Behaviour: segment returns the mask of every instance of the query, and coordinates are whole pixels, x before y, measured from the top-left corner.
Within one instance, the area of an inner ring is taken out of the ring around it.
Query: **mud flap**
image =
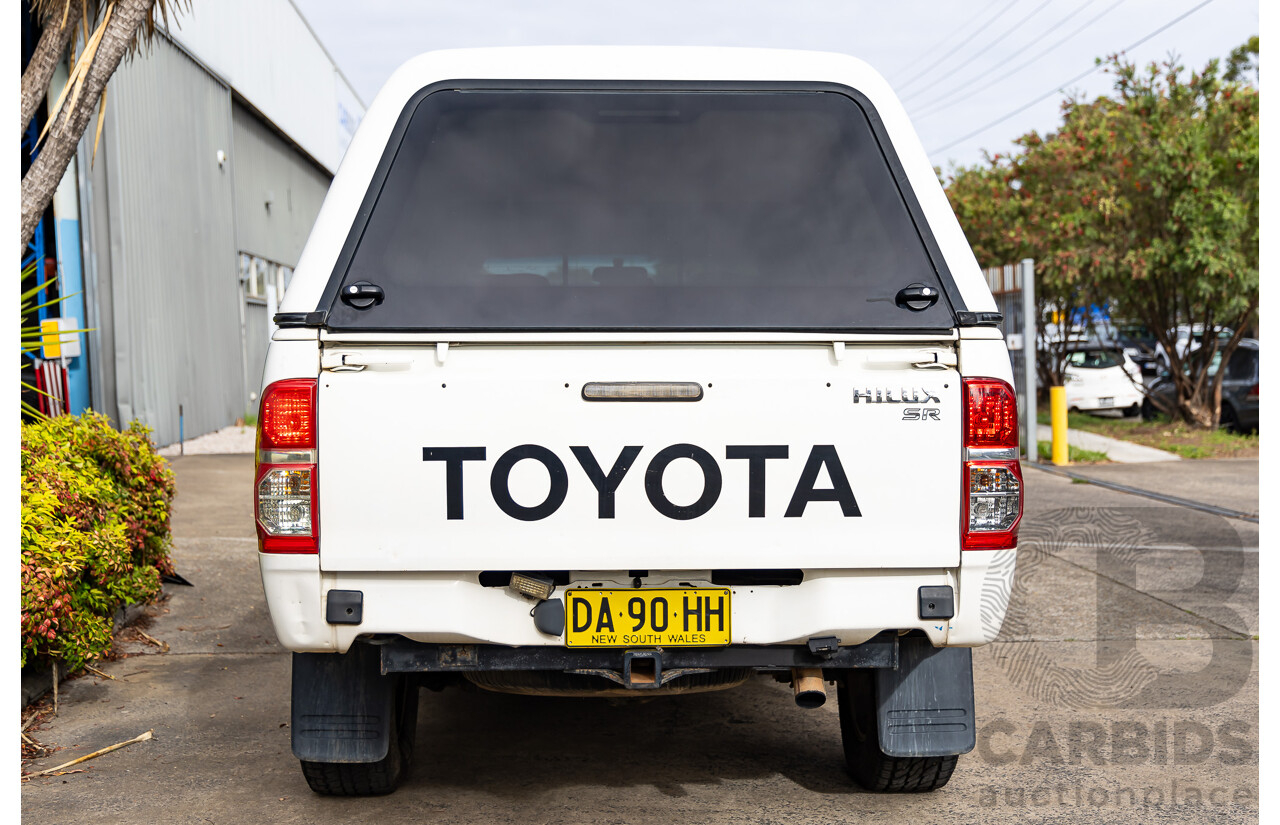
[[[292,751],[299,760],[329,763],[367,763],[381,761],[388,753],[391,725],[395,711],[394,688],[401,675],[381,675],[379,648],[364,644],[354,644],[346,654],[294,653],[292,664],[292,702],[291,717]]]
[[[876,688],[879,741],[882,752],[890,757],[930,757],[967,753],[975,747],[974,699],[971,648],[934,648],[926,637],[906,636],[899,639],[899,665],[897,669],[880,669],[876,671]]]

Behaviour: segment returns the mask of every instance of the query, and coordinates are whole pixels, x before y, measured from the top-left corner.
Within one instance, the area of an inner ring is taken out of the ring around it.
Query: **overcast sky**
[[[446,48],[513,45],[603,44],[744,46],[804,49],[849,53],[866,61],[886,76],[903,100],[935,165],[976,164],[984,151],[1007,152],[1012,139],[1032,129],[1052,130],[1059,121],[1060,89],[1096,96],[1110,90],[1109,77],[1100,71],[1068,83],[1093,66],[1094,58],[1126,49],[1182,15],[1191,13],[1127,53],[1142,64],[1176,53],[1188,67],[1200,68],[1212,57],[1222,57],[1258,31],[1258,0],[1005,0],[772,0],[647,0],[621,3],[604,0],[417,0],[293,0],[367,105],[398,64],[421,52]]]

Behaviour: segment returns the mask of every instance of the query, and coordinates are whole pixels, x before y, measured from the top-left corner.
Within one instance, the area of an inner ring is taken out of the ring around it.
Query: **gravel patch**
[[[181,446],[175,443],[159,449],[159,454],[163,456],[178,456],[181,452],[185,454],[252,454],[255,450],[256,431],[254,427],[233,425],[186,441]]]

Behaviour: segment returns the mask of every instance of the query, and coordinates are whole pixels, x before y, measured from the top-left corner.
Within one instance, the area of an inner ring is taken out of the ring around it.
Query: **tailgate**
[[[320,565],[329,571],[562,570],[951,567],[959,562],[961,426],[961,382],[955,369],[915,369],[924,351],[950,354],[949,345],[851,345],[841,354],[829,343],[513,345],[326,347],[324,363],[364,362],[358,371],[322,371],[318,385]],[[583,387],[590,382],[691,382],[702,386],[699,401],[585,401]]]

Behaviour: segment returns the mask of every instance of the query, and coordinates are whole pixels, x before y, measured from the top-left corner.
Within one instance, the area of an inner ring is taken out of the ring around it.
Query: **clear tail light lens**
[[[310,467],[272,467],[258,482],[258,518],[270,534],[283,536],[298,535],[310,535],[312,523],[312,471]]]
[[[312,379],[291,379],[272,383],[264,391],[260,408],[258,426],[257,471],[255,475],[254,504],[260,551],[272,553],[318,553],[318,502],[316,404],[316,381]]]
[[[317,508],[318,498],[316,464],[259,464],[255,487],[255,508],[260,552],[317,553],[319,529]]]
[[[1022,494],[1023,486],[1018,451],[1018,422],[1016,397],[1009,383],[993,378],[976,378],[964,380],[965,410],[964,418],[965,458],[962,467],[962,510],[961,549],[999,549],[1015,547],[1023,509]]]
[[[965,517],[962,545],[964,549],[992,549],[1014,547],[1017,542],[1017,527],[1022,514],[1022,481],[1019,462],[1015,460],[1006,462],[966,462],[967,511]]]

